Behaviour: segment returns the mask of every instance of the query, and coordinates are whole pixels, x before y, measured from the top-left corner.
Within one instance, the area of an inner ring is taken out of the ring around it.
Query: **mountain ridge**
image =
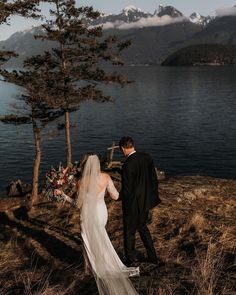
[[[116,14],[110,14],[106,15],[106,14],[101,15],[98,19],[91,23],[96,25],[99,24],[104,24],[107,22],[123,21],[126,22],[136,22],[140,20],[142,18],[153,18],[158,17],[160,18],[164,16],[169,16],[173,18],[183,17],[191,22],[197,23],[201,24],[199,25],[204,25],[212,19],[215,17],[213,16],[202,16],[201,14],[201,17],[198,22],[198,18],[193,18],[193,15],[200,15],[199,13],[195,12],[192,13],[189,17],[185,15],[174,7],[169,5],[167,6],[160,5],[155,9],[154,13],[143,11],[139,8],[136,7],[132,5],[125,7],[120,13]]]
[[[119,15],[110,14],[106,15],[102,14],[94,23],[90,22],[90,26],[103,25],[105,35],[115,34],[122,40],[132,39],[132,46],[122,53],[127,65],[157,64],[161,63],[171,54],[180,49],[191,45],[207,43],[232,44],[236,44],[236,33],[234,28],[236,27],[236,16],[226,16],[218,17],[214,15],[208,18],[194,12],[190,17],[192,21],[172,6],[160,6],[151,14],[133,6],[128,6],[121,11]],[[29,56],[33,55],[52,48],[53,43],[39,40],[34,40],[34,35],[43,33],[40,27],[35,27],[30,30],[28,29],[14,34],[6,40],[0,42],[0,50],[15,50],[21,57],[21,59],[11,59],[7,65],[12,66],[17,65],[22,66],[22,60]]]

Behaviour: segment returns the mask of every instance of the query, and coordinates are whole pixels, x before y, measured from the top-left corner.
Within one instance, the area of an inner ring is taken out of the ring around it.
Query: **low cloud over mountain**
[[[120,14],[116,15],[112,14],[108,15],[103,15],[97,20],[91,23],[91,25],[103,25],[103,29],[133,29],[138,28],[149,27],[162,26],[180,22],[189,21],[200,25],[204,25],[205,17],[201,15],[201,19],[198,18],[198,14],[194,14],[189,17],[184,16],[183,14],[172,6],[165,6],[159,5],[152,15],[152,13],[142,11],[141,9],[131,5],[123,9]]]
[[[138,21],[129,23],[123,22],[114,22],[116,23],[108,22],[104,23],[103,26],[104,29],[110,29],[114,28],[119,29],[127,29],[140,28],[147,27],[162,26],[180,22],[182,22],[187,19],[183,16],[184,17],[178,17],[174,18],[170,16],[166,15],[165,15],[161,17],[155,16],[144,18],[140,18]]]

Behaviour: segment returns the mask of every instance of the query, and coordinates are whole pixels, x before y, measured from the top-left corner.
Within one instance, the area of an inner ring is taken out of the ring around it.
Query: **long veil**
[[[81,207],[81,234],[84,242],[85,254],[86,255],[97,284],[100,295],[128,295],[137,294],[129,278],[129,276],[134,268],[128,268],[122,263],[112,245],[105,228],[107,217],[107,209],[101,206],[106,206],[104,202],[101,203],[98,197],[99,192],[100,164],[98,157],[96,155],[88,156],[83,172],[79,191],[78,206]]]

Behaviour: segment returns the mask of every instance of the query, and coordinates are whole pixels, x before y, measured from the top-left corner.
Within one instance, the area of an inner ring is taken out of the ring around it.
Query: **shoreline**
[[[193,182],[194,180],[195,179],[199,179],[199,178],[203,180],[213,180],[221,182],[221,181],[228,182],[236,182],[236,178],[226,178],[213,176],[205,175],[201,175],[195,174],[197,175],[193,175],[189,174],[191,175],[174,175],[170,176],[166,176],[166,174],[164,179],[158,179],[158,181],[159,183],[164,182],[170,180],[175,180],[177,181],[186,178],[192,179]],[[0,189],[0,199],[10,198],[12,198],[7,196],[6,188],[5,187],[5,193],[3,188],[1,189]],[[113,172],[105,171],[112,176]],[[42,187],[40,187],[39,192],[40,195],[42,191]],[[15,198],[22,198],[22,196],[18,196],[16,197],[12,197]],[[115,173],[118,175],[119,175],[119,173]],[[115,180],[117,180],[116,178]]]
[[[228,198],[236,201],[236,179],[224,179],[207,176],[202,176],[197,175],[193,176],[176,176],[163,179],[158,181],[159,185],[159,191],[160,197],[164,190],[176,197],[179,202],[183,196],[191,199],[204,198],[214,194],[218,195],[223,198]],[[24,196],[11,197],[0,195],[0,212],[13,211],[18,208],[27,206],[28,199],[30,192]],[[117,172],[108,172],[119,190],[121,184],[120,181],[120,174]],[[46,201],[50,202],[46,197],[42,195],[42,191],[40,191],[38,197],[38,203]],[[179,194],[178,190],[182,193]]]

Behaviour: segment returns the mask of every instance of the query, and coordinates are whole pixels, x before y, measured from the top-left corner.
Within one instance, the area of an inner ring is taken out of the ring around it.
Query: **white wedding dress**
[[[139,267],[126,267],[122,262],[113,247],[105,228],[108,217],[108,213],[104,198],[106,191],[107,190],[113,199],[118,199],[119,195],[110,177],[107,175],[108,180],[103,188],[99,191],[101,180],[100,163],[96,155],[91,155],[87,160],[82,177],[77,202],[77,206],[81,207],[81,234],[83,241],[85,252],[85,257],[95,277],[98,289],[100,295],[129,295],[138,294],[130,281],[129,276],[134,276],[139,275]]]

